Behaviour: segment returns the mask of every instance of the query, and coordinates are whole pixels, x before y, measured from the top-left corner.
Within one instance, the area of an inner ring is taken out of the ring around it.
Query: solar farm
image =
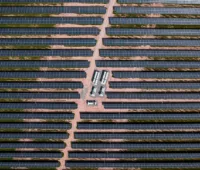
[[[0,140],[0,170],[22,169],[35,170],[166,170],[200,170],[200,0],[0,0]]]

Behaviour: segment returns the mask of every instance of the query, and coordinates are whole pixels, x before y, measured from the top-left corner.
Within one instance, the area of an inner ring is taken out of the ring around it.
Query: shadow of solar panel
[[[169,4],[167,3],[176,4],[200,4],[200,2],[195,0],[186,1],[184,0],[118,0],[118,3],[162,3],[166,4],[164,3]]]
[[[39,122],[35,123],[34,122],[22,123],[13,123],[5,122],[7,123],[2,123],[0,124],[0,128],[5,129],[69,129],[71,128],[71,124],[69,123],[43,123]]]
[[[0,40],[0,45],[30,45],[32,46],[37,45],[35,46],[44,45],[56,45],[73,46],[95,46],[96,42],[96,40],[91,38],[66,38],[68,39],[59,38],[55,39],[57,38],[52,39],[50,38],[46,39],[42,38],[43,39],[39,38],[30,39],[28,38],[17,38],[11,39],[3,38],[1,42]],[[87,52],[89,52],[88,50]]]
[[[93,55],[93,51],[88,49],[80,50],[82,49],[71,49],[69,50],[0,50],[0,56],[14,56],[23,57],[21,56],[28,57],[33,57],[38,56],[36,57],[47,56],[54,56],[71,57],[88,57]]]
[[[83,86],[82,82],[70,82],[72,81],[68,82],[45,82],[39,81],[41,82],[0,82],[0,86],[1,90],[3,88],[22,89],[36,89],[40,88],[45,89],[43,88],[51,89],[49,88],[58,89],[79,89],[83,88]]]
[[[38,92],[40,93],[36,92],[0,92],[0,98],[3,99],[9,98],[14,99],[31,99],[35,98],[46,99],[44,98],[49,99],[78,99],[80,98],[80,94],[77,92]]]
[[[103,18],[99,17],[4,17],[0,17],[0,23],[3,24],[70,24],[87,25],[101,25],[103,22]]]
[[[69,112],[63,112],[65,113],[59,112],[49,112],[47,113],[43,112],[39,113],[39,112],[30,113],[26,113],[20,112],[22,113],[16,112],[17,113],[13,112],[14,113],[10,112],[1,112],[0,114],[0,118],[3,119],[13,119],[13,117],[16,119],[72,119],[74,118],[74,114]]]
[[[11,161],[2,161],[4,160],[0,161],[0,167],[24,167],[43,168],[43,167],[47,168],[52,167],[56,167],[60,166],[60,163],[56,161],[20,161],[22,160],[18,161],[20,160],[14,161],[15,160]]]
[[[0,148],[4,148],[2,149],[9,148],[32,148],[37,149],[35,148],[48,149],[63,149],[65,148],[65,144],[60,142],[0,142]]]
[[[21,13],[30,14],[30,13],[37,14],[52,14],[69,13],[88,14],[105,14],[106,12],[106,8],[102,6],[41,6],[33,7],[35,6],[29,7],[30,6],[22,7],[18,7],[13,6],[9,7],[0,7],[0,9],[1,13],[6,14],[4,13],[13,14],[23,14]]]
[[[71,161],[66,161],[66,167],[74,168],[77,167],[84,168],[82,167],[93,168],[101,167],[104,168],[114,168],[112,167],[119,168],[197,168],[200,166],[200,162],[179,162],[181,161],[173,162],[143,162],[119,161],[79,161],[69,160]]]
[[[11,72],[0,72],[0,77],[3,78],[86,78],[86,72],[84,71],[61,71],[63,72],[58,71],[52,72],[54,71],[43,72],[37,71],[33,72],[29,71],[25,72],[14,71],[16,72],[9,71]]]
[[[62,158],[62,153],[58,152],[0,152],[0,158],[14,158],[12,157],[19,158],[54,158],[52,159],[58,158]]]
[[[190,15],[195,14],[200,14],[200,12],[198,8],[175,8],[171,7],[173,8],[157,7],[135,7],[119,6],[115,6],[114,8],[114,12],[118,14],[182,14],[187,15],[192,14]]]
[[[77,149],[126,149],[143,150],[152,150],[152,149],[156,150],[169,149],[175,149],[173,150],[180,149],[196,149],[200,148],[200,144],[198,143],[184,143],[180,142],[174,143],[153,143],[146,143],[142,142],[138,143],[136,142],[132,143],[128,142],[100,142],[102,143],[94,142],[72,142],[72,148]]]
[[[151,29],[146,29],[126,28],[106,28],[106,31],[107,35],[111,35],[112,36],[117,35],[122,36],[131,35],[129,36],[136,35],[169,35],[180,36],[180,35],[184,36],[188,35],[193,36],[197,35],[196,36],[200,35],[200,30],[198,29]],[[0,28],[0,32],[1,34],[1,30]]]
[[[62,35],[60,34],[73,35],[98,35],[100,31],[98,28],[92,27],[86,27],[88,28],[80,27],[75,27],[73,28],[0,28],[0,35],[53,35],[57,34]]]
[[[0,109],[77,109],[77,104],[72,102],[70,103],[71,102],[66,103],[62,102],[64,103],[55,102],[57,103],[47,103],[43,102],[37,103],[32,102],[34,103],[28,102],[25,103],[21,102],[23,103],[19,103],[15,102],[17,103],[0,103]]]
[[[57,132],[52,133],[48,132],[42,133],[44,132],[0,132],[0,139],[4,139],[8,138],[13,139],[21,138],[26,139],[24,138],[30,139],[28,138],[33,139],[64,139],[68,138],[69,135],[66,133]]]
[[[110,88],[114,88],[119,89],[128,88],[151,89],[198,89],[200,88],[200,84],[199,83],[191,82],[127,82],[111,81],[113,82],[109,82],[109,84]]]
[[[150,24],[167,25],[200,25],[200,20],[198,19],[194,19],[178,18],[127,18],[111,17],[113,18],[109,18],[109,23],[112,25],[126,25],[133,24],[146,25]],[[3,24],[5,21],[2,20]],[[0,21],[1,23],[1,18]]]

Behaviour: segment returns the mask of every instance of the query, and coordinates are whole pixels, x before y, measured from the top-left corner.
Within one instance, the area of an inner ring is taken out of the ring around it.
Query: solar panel
[[[78,49],[71,49],[67,50],[0,50],[0,54],[1,58],[3,55],[4,57],[13,56],[18,57],[16,56],[23,57],[21,56],[28,57],[33,57],[50,56],[54,56],[71,57],[89,57],[93,55],[93,51],[92,51],[88,49],[82,49],[84,50]]]
[[[113,17],[109,18],[110,25],[124,25],[137,24],[141,25],[145,24],[146,25],[150,24],[165,25],[200,25],[200,20],[198,19],[194,19],[178,18],[126,18]],[[2,22],[4,23],[3,19]],[[0,21],[1,23],[1,19]]]
[[[119,159],[127,159],[131,158],[138,159],[148,159],[146,160],[155,159],[188,159],[192,158],[194,159],[198,159],[200,155],[200,153],[183,153],[185,152],[179,153],[172,153],[174,152],[168,153],[146,153],[128,152],[69,152],[69,158],[81,158],[79,159],[88,158],[105,158],[110,159],[114,158]]]
[[[147,61],[149,60],[143,61],[125,60],[96,60],[96,66],[99,67],[115,67],[119,68],[124,67],[136,67],[153,68],[199,68],[200,66],[200,62],[198,61]],[[1,65],[1,61],[0,63]]]
[[[112,73],[114,78],[144,78],[148,79],[152,78],[159,79],[195,79],[200,78],[200,72],[161,72],[140,72],[126,71],[122,72],[118,71],[113,71]]]
[[[5,122],[7,123],[2,123],[0,124],[0,128],[5,129],[69,129],[71,128],[71,124],[67,123],[43,123],[39,122],[35,123],[34,122],[22,123],[11,123]]]
[[[143,162],[119,161],[83,161],[75,160],[77,161],[71,160],[67,161],[66,162],[66,167],[75,168],[81,168],[85,167],[90,168],[114,168],[112,167],[117,168],[196,168],[200,167],[200,163],[198,162],[160,162]]]
[[[43,112],[39,113],[41,112],[28,113],[28,112],[23,113],[22,111],[22,113],[16,112],[17,113],[13,112],[15,113],[9,112],[0,112],[0,118],[3,119],[13,119],[13,117],[16,119],[72,119],[74,118],[74,114],[70,112],[63,112],[65,113],[59,112],[53,112],[53,113],[51,112],[47,113]]]
[[[200,57],[199,51],[191,50],[192,51],[186,50],[143,50],[145,49],[141,50],[125,49],[101,49],[100,52],[100,56],[103,57],[133,57],[138,56],[155,57],[189,57]]]
[[[10,139],[8,138],[12,139],[23,138],[23,139],[27,138],[34,139],[64,139],[68,138],[68,134],[67,133],[55,132],[57,133],[43,132],[1,132],[0,135],[0,139],[7,139],[5,138]]]
[[[62,35],[62,34],[71,35],[98,35],[100,30],[98,28],[92,27],[85,27],[87,28],[81,27],[70,27],[68,28],[0,28],[0,35],[53,35],[57,34]]]
[[[200,4],[200,2],[195,0],[188,0],[190,1],[184,0],[118,0],[118,3],[162,3],[171,4],[169,3],[174,4]]]
[[[61,142],[60,143],[58,142],[45,142],[47,143],[43,142],[0,142],[0,148],[4,148],[2,149],[8,148],[6,149],[11,148],[33,148],[38,149],[36,148],[47,149],[63,149],[65,148],[65,144]]]
[[[102,6],[36,6],[38,7],[34,6],[16,7],[17,6],[2,7],[1,5],[0,10],[2,14],[6,14],[4,13],[12,14],[31,14],[29,13],[38,14],[52,14],[69,13],[87,14],[105,14],[106,10],[106,8]]]
[[[41,168],[45,167],[46,168],[52,167],[56,167],[60,166],[60,163],[57,161],[29,161],[15,160],[17,161],[11,160],[13,161],[9,160],[11,161],[0,161],[0,167],[32,167],[36,168],[34,167],[39,168],[37,167]]]
[[[4,89],[11,88],[14,90],[15,89],[40,89],[38,88],[45,89],[51,89],[49,88],[58,89],[78,89],[83,88],[83,86],[82,82],[44,82],[40,81],[42,82],[0,82],[0,86],[1,90],[3,87]]]
[[[141,143],[132,142],[134,143],[128,142],[72,142],[72,148],[77,149],[125,149],[144,150],[152,150],[154,149],[155,151],[162,150],[164,147],[167,151],[167,149],[175,149],[173,150],[180,149],[195,149],[200,148],[200,144],[198,143],[184,143],[180,142],[176,143],[157,143],[153,142],[149,143],[139,142]]]
[[[70,2],[75,3],[107,3],[110,1],[108,0],[16,0],[18,1],[14,0],[0,0],[1,3],[10,3],[14,2],[21,3],[28,3],[26,2],[33,3],[65,3],[63,2],[68,3],[72,3]]]
[[[38,71],[33,72],[29,71],[25,72],[21,71],[23,72],[15,71],[16,72],[9,71],[11,72],[0,72],[0,77],[3,78],[86,78],[86,72],[82,71],[57,71],[53,72],[53,71],[46,72]]]
[[[30,103],[32,102],[28,103],[27,102],[25,103],[16,103],[18,102],[14,103],[9,103],[10,102],[6,103],[0,103],[0,109],[77,109],[77,104],[72,102],[73,103],[63,103],[65,102],[61,103],[57,103],[59,102],[53,103],[47,103],[43,102],[37,103],[36,102]]]
[[[110,88],[114,88],[119,89],[127,88],[144,89],[200,89],[200,85],[199,83],[191,82],[127,82],[111,81],[113,82],[109,82]]]
[[[103,44],[106,46],[144,46],[148,45],[150,46],[169,47],[174,47],[179,46],[177,47],[190,46],[200,46],[200,44],[199,40],[175,40],[171,39],[169,40],[151,39],[136,39],[114,38],[104,38],[103,40]]]
[[[58,158],[62,158],[62,153],[58,152],[0,152],[0,158],[14,158],[12,157],[21,158],[54,158],[52,159]]]
[[[46,39],[42,38],[36,38],[32,39],[26,38],[8,38],[3,38],[1,42],[0,40],[0,45],[29,45],[33,46],[46,45],[56,45],[73,46],[95,46],[96,42],[96,40],[91,38],[66,38],[68,39],[60,38],[50,38]]]
[[[198,8],[177,8],[169,7],[171,8],[159,7],[136,7],[120,6],[115,6],[114,8],[114,12],[118,14],[180,14],[185,15],[200,14],[200,12]]]
[[[103,18],[99,17],[0,17],[0,23],[3,24],[70,24],[87,25],[101,25],[103,22]]]
[[[191,120],[200,120],[200,114],[198,113],[191,112],[187,113],[187,112],[182,113],[170,112],[163,112],[165,113],[159,112],[154,113],[152,112],[148,113],[144,112],[106,112],[81,112],[80,115],[81,119],[102,119],[108,120],[113,119],[121,119],[140,120],[145,120],[149,121],[154,120],[161,121],[166,120],[164,121],[171,120],[169,121],[175,120],[173,121],[180,120],[178,121],[184,120],[182,121],[186,120],[190,121]]]
[[[121,129],[138,130],[169,130],[171,129],[176,130],[193,129],[199,129],[200,127],[199,123],[127,123],[102,123],[83,123],[79,122],[77,126],[78,129],[85,129],[83,130],[92,129],[100,130],[107,129]]]
[[[153,103],[155,102],[149,103],[141,103],[143,102],[138,103],[118,102],[103,102],[104,108],[107,109],[161,109],[159,110],[166,109],[200,109],[200,107],[199,103],[194,103],[196,102],[190,103],[186,102],[180,103],[177,102],[173,103],[161,102]]]

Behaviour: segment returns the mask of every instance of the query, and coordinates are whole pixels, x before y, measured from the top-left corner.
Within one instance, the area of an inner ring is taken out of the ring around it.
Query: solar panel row
[[[19,158],[42,158],[40,159],[45,158],[60,158],[62,157],[62,153],[58,152],[0,152],[0,158],[14,158],[12,157]]]
[[[47,99],[78,99],[80,98],[80,94],[77,92],[38,92],[40,93],[36,92],[0,92],[0,98],[3,99],[9,98],[12,99],[30,99],[28,98],[32,99],[34,98]]]
[[[71,128],[71,124],[67,123],[43,123],[39,122],[33,123],[35,122],[21,123],[13,123],[5,122],[7,123],[2,123],[0,124],[0,128],[5,129],[69,129]]]
[[[153,123],[117,123],[81,123],[81,122],[77,124],[78,129],[103,129],[101,130],[109,129],[121,129],[138,130],[178,130],[191,129],[196,130],[194,129],[199,129],[200,127],[199,123],[155,123],[157,124]]]
[[[48,149],[61,149],[65,148],[65,144],[61,142],[1,142],[0,144],[0,148],[6,149],[7,147],[7,149],[10,148],[33,148],[37,149],[35,148]]]
[[[196,168],[200,167],[200,162],[180,162],[181,161],[173,162],[139,162],[131,161],[104,161],[76,161],[70,160],[72,161],[66,161],[66,166],[71,168],[75,167],[86,168],[84,167],[91,168],[97,168],[101,167],[106,168]]]
[[[25,138],[30,139],[67,139],[69,135],[67,133],[55,132],[52,133],[48,132],[1,132],[0,135],[0,139],[27,139]],[[11,166],[10,164],[9,166]]]
[[[70,24],[87,25],[101,25],[103,22],[103,18],[99,17],[0,17],[0,23],[3,24]]]
[[[190,57],[200,57],[199,51],[194,50],[188,51],[190,50],[144,50],[122,49],[101,49],[100,52],[100,56],[103,57],[132,57],[139,56],[156,57]]]
[[[61,164],[57,161],[25,161],[19,160],[21,161],[17,160],[16,161],[12,160],[14,161],[0,161],[0,167],[28,167],[39,168],[37,167],[42,168],[42,167],[47,168],[51,167],[53,168],[61,166],[59,165]]]
[[[193,110],[200,109],[200,107],[199,103],[194,103],[196,102],[190,103],[186,102],[180,103],[174,102],[176,103],[164,102],[159,102],[153,103],[155,102],[147,103],[148,102],[144,103],[140,102],[141,103],[137,103],[119,102],[103,102],[104,108],[107,109],[153,109],[160,110],[164,109],[167,110],[174,109],[178,109]]]
[[[125,60],[96,60],[96,66],[99,67],[125,67],[123,68],[130,67],[136,67],[153,68],[199,68],[200,66],[200,62],[198,61],[177,61],[179,60],[171,61],[147,61],[149,60],[143,61]]]
[[[43,81],[39,82],[39,81],[37,82],[0,82],[0,86],[1,90],[3,88],[8,89],[6,88],[19,89],[40,89],[38,88],[45,89],[51,89],[49,88],[58,89],[79,89],[83,88],[83,86],[82,82],[41,82]]]
[[[72,148],[77,149],[123,149],[146,150],[150,150],[155,149],[153,150],[171,149],[198,149],[200,148],[200,144],[198,143],[184,143],[180,142],[176,143],[152,143],[154,142],[149,143],[145,143],[139,142],[141,143],[120,142],[100,142],[102,143],[94,142],[72,142]]]
[[[0,72],[0,77],[3,78],[86,78],[86,72],[82,71],[64,71],[60,72],[60,71],[55,72],[51,71],[46,72],[34,71],[36,72],[32,71],[22,72],[17,71],[13,72],[12,71],[6,72],[2,72],[4,71]]]
[[[106,10],[106,8],[102,6],[36,6],[38,7],[31,6],[33,7],[28,6],[24,7],[19,7],[12,6],[8,7],[0,7],[0,10],[2,14],[6,14],[4,13],[11,14],[25,14],[23,13],[28,14],[32,13],[35,14],[52,14],[69,13],[88,14],[105,14]]]
[[[180,133],[170,133],[172,132],[166,133],[159,133],[155,132],[149,133],[138,133],[140,132],[134,133],[128,133],[114,132],[116,133],[110,132],[75,132],[75,138],[78,139],[101,139],[121,139],[144,140],[181,140],[196,139],[198,140],[200,136],[200,133],[193,132],[193,133],[186,132]]]
[[[159,7],[135,7],[119,6],[115,6],[114,8],[114,12],[118,14],[179,14],[190,15],[194,14],[195,15],[200,14],[200,12],[198,8],[177,8],[169,7],[171,8]]]
[[[50,38],[46,39],[42,38],[36,38],[32,39],[24,38],[17,38],[19,39],[13,38],[7,38],[9,39],[3,38],[5,39],[1,39],[0,44],[1,45],[29,45],[33,46],[38,45],[36,46],[45,45],[57,45],[74,46],[95,46],[96,42],[96,40],[91,38],[70,38],[66,39],[62,38],[56,38],[52,39]]]
[[[150,24],[167,25],[200,25],[200,21],[199,19],[195,19],[179,18],[125,18],[113,17],[108,19],[111,25],[124,25],[137,24],[141,25],[140,24],[144,25],[143,24],[147,25]],[[1,17],[0,19],[0,21],[4,22],[4,19],[3,21]]]
[[[123,88],[121,89],[126,88],[131,88],[152,89],[200,89],[200,85],[199,83],[191,82],[159,82],[123,82],[111,81],[113,82],[109,82],[110,88]]]
[[[191,1],[183,0],[118,0],[118,3],[161,3],[166,4],[164,3],[169,4],[200,4],[200,2],[195,0],[189,0]]]
[[[141,120],[176,120],[188,120],[188,121],[192,120],[196,120],[196,121],[200,120],[200,114],[198,113],[191,112],[189,113],[185,112],[187,113],[165,112],[164,113],[158,112],[154,113],[148,112],[149,113],[141,112],[120,112],[82,112],[80,114],[81,119],[103,119],[107,120],[114,119],[122,119]]]
[[[180,153],[146,153],[142,153],[132,152],[134,153],[128,152],[69,152],[69,157],[72,158],[105,158],[103,159],[109,158],[113,158],[126,159],[130,158],[139,159],[147,159],[145,160],[152,159],[188,159],[198,159],[200,155],[200,153]]]
[[[92,27],[85,27],[87,28],[81,27],[70,27],[68,28],[0,28],[0,35],[51,35],[58,34],[75,35],[98,35],[100,30],[98,28]]]
[[[74,60],[76,61],[68,60],[63,60],[65,61],[57,60],[53,60],[49,61],[45,60],[40,61],[34,60],[30,60],[26,61],[22,60],[17,61],[9,60],[1,60],[0,63],[0,67],[4,67],[9,68],[18,67],[22,68],[22,67],[26,68],[39,67],[58,68],[88,68],[90,64],[89,61],[85,60]]]
[[[193,99],[200,99],[200,95],[199,93],[189,92],[156,92],[106,92],[107,98],[110,99],[186,99],[184,100]]]
[[[49,56],[53,56],[70,57],[89,57],[93,55],[93,51],[88,49],[70,49],[60,50],[54,49],[56,50],[0,50],[0,56],[16,56],[23,57],[21,56],[28,57],[34,57]]]
[[[187,46],[192,46],[190,47],[200,46],[200,44],[199,40],[175,40],[171,39],[169,40],[151,39],[125,39],[119,38],[113,39],[109,38],[111,39],[105,38],[107,39],[103,39],[103,44],[106,46],[148,46],[146,45],[151,46],[168,47],[168,46],[171,47],[180,46],[178,47]]]
[[[6,120],[15,118],[16,119],[72,119],[74,118],[74,114],[69,112],[59,113],[61,112],[53,112],[53,113],[51,112],[47,113],[43,112],[39,113],[40,112],[29,113],[25,113],[21,112],[23,113],[15,112],[17,113],[9,112],[2,112],[1,114],[0,112],[0,117],[2,120],[5,119],[6,119]]]
[[[13,110],[20,109],[77,109],[77,104],[72,102],[70,103],[71,102],[64,103],[66,102],[60,103],[62,102],[57,102],[51,103],[52,102],[47,103],[43,102],[38,103],[34,102],[33,103],[29,102],[22,103],[24,102],[19,103],[19,102],[12,103],[6,102],[8,103],[0,103],[0,109],[15,109]]]
[[[107,3],[110,1],[108,0],[19,0],[16,2],[20,3],[25,3],[29,2],[30,3],[72,3],[70,2],[75,3]],[[15,0],[0,0],[1,3],[12,3],[17,1]]]
[[[122,71],[113,71],[112,73],[114,78],[143,78],[148,79],[152,78],[159,79],[196,79],[200,78],[200,72],[189,72],[185,71],[181,72],[180,71],[176,72],[168,72],[170,71],[162,72],[163,71],[157,72],[147,72],[149,71],[142,72],[126,71],[120,72]]]

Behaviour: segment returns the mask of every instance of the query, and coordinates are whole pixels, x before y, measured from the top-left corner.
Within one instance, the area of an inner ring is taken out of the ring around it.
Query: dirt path
[[[97,98],[98,106],[99,107],[87,107],[86,103],[86,99],[87,100],[91,99],[89,95],[90,90],[92,86],[92,85],[91,81],[94,70],[96,69],[95,60],[99,59],[99,49],[103,47],[102,40],[105,36],[106,38],[106,30],[105,30],[109,25],[109,17],[113,15],[113,7],[116,3],[116,0],[110,0],[109,4],[106,4],[107,10],[106,14],[103,16],[104,20],[103,24],[98,28],[101,30],[99,35],[96,37],[97,43],[93,50],[94,50],[93,57],[89,58],[88,61],[90,62],[90,66],[89,68],[85,70],[87,74],[87,77],[88,78],[80,80],[83,82],[84,86],[84,88],[81,93],[81,99],[77,101],[78,107],[79,108],[73,111],[75,115],[74,119],[71,121],[72,127],[71,129],[67,131],[69,134],[69,138],[64,141],[66,144],[67,145],[65,149],[62,150],[64,154],[63,158],[60,161],[61,165],[58,169],[57,167],[58,170],[63,170],[67,167],[65,167],[65,162],[68,158],[68,151],[72,149],[71,146],[71,142],[75,140],[74,137],[74,132],[78,131],[77,130],[77,122],[81,121],[80,120],[80,111],[87,111],[94,110],[99,111],[103,109],[101,102],[102,99],[101,98],[99,102]]]

